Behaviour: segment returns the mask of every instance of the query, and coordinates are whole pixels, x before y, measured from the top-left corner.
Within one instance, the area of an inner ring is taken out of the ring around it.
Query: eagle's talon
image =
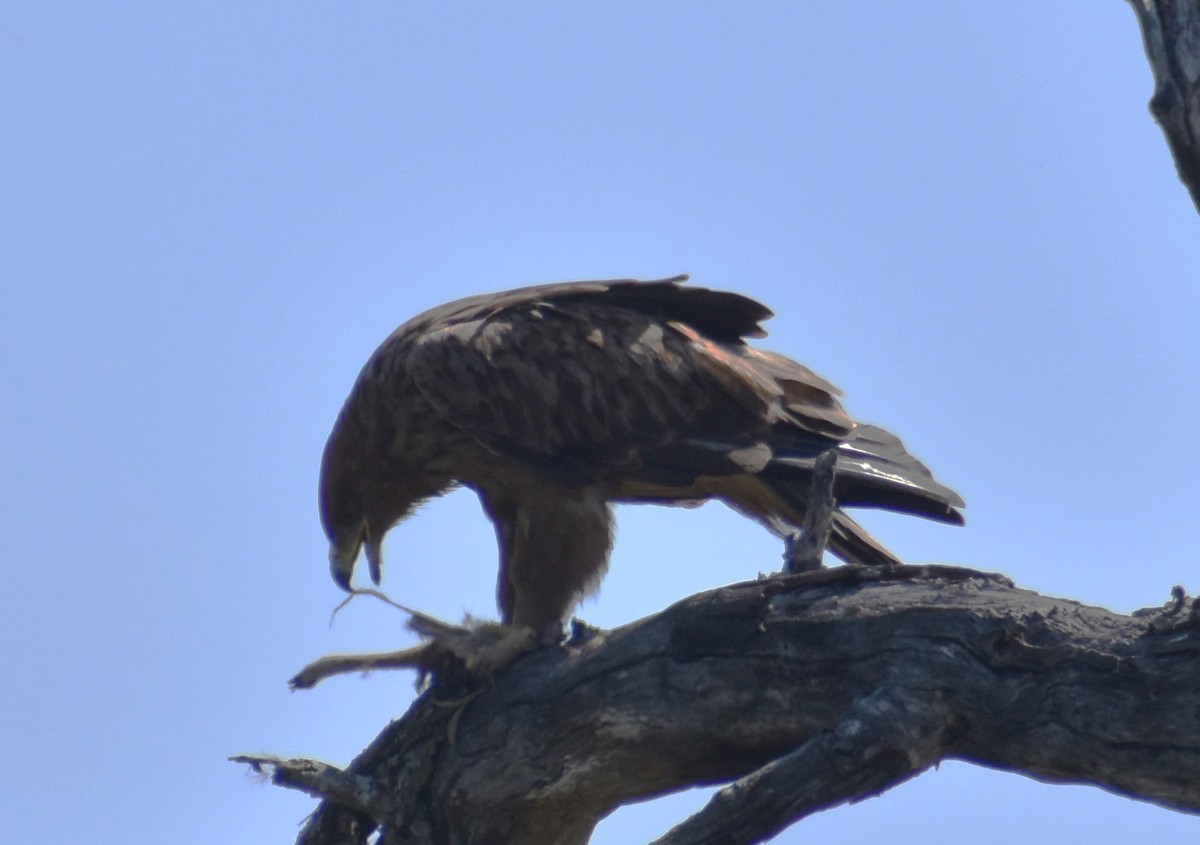
[[[572,646],[581,646],[592,640],[601,633],[602,629],[592,625],[576,617],[571,620],[566,644]]]

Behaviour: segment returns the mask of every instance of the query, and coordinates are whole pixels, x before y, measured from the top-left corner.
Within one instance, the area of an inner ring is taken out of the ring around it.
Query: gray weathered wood
[[[823,565],[823,556],[828,547],[832,523],[837,504],[834,494],[836,476],[837,448],[829,448],[814,461],[808,506],[800,532],[787,537],[784,559],[784,573],[792,574],[820,569]]]
[[[1193,603],[1179,594],[1167,608],[1140,615],[1123,615],[1014,588],[1003,578],[951,567],[904,567],[886,570],[843,567],[735,585],[694,596],[651,618],[611,631],[585,631],[569,646],[543,649],[526,656],[475,693],[446,676],[385,730],[344,772],[333,770],[326,790],[312,761],[260,759],[279,783],[333,796],[319,807],[298,840],[306,845],[360,843],[379,825],[383,843],[475,843],[479,845],[583,845],[599,818],[620,804],[699,784],[734,782],[704,810],[658,843],[756,843],[815,811],[876,794],[946,758],[970,761],[1054,782],[1087,783],[1177,810],[1200,813],[1200,628]]]
[[[1155,79],[1155,88],[1150,103],[1150,110],[1163,131],[1181,179],[1188,190],[1198,211],[1200,211],[1200,3],[1195,0],[1129,0],[1139,22],[1147,55]]]

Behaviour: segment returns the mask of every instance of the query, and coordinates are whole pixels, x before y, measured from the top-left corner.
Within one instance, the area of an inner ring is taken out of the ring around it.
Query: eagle
[[[760,323],[773,315],[763,304],[740,294],[684,284],[686,275],[656,281],[614,280],[546,284],[463,298],[426,311],[397,328],[367,360],[337,418],[324,450],[319,483],[319,514],[329,541],[331,577],[348,591],[360,552],[364,552],[372,581],[381,581],[381,545],[387,532],[424,502],[460,486],[475,491],[495,529],[499,550],[498,604],[502,623],[556,639],[579,601],[597,588],[608,565],[614,534],[613,503],[692,504],[717,499],[785,538],[804,522],[815,459],[835,449],[834,511],[828,549],[847,563],[892,566],[901,562],[844,512],[843,508],[881,508],[961,525],[963,500],[906,451],[899,438],[873,425],[857,423],[842,409],[838,388],[790,358],[748,345],[747,339],[766,336]]]

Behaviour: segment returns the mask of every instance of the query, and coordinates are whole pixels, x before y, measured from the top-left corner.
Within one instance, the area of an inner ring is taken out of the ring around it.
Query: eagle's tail
[[[840,559],[849,563],[865,566],[897,566],[903,563],[898,557],[879,542],[860,525],[843,511],[834,511],[828,545],[829,550]]]
[[[839,509],[835,514],[829,543],[831,552],[844,560],[868,565],[897,564],[899,560],[840,509],[844,507],[871,507],[912,514],[951,524],[961,525],[963,500],[957,493],[935,480],[926,466],[906,451],[899,438],[875,426],[859,424],[848,441],[838,444],[834,493]],[[807,508],[813,466],[817,454],[804,447],[801,455],[779,450],[759,475],[801,513]]]

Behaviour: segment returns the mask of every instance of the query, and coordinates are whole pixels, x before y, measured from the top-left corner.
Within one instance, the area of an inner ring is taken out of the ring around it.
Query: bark
[[[652,617],[612,631],[581,629],[568,646],[537,649],[482,686],[446,671],[345,770],[306,760],[236,757],[269,770],[275,781],[323,798],[298,840],[307,845],[362,843],[378,827],[382,843],[473,843],[477,845],[581,845],[600,818],[621,804],[700,784],[728,783],[703,810],[654,844],[761,842],[812,812],[870,797],[946,759],[965,760],[1054,782],[1086,783],[1181,811],[1200,812],[1200,617],[1180,589],[1166,608],[1124,615],[1018,589],[1001,577],[948,566],[889,569],[841,568],[765,578],[693,596]]]
[[[1200,3],[1196,0],[1129,0],[1138,19],[1147,55],[1155,80],[1155,89],[1149,104],[1151,112],[1163,130],[1181,180],[1188,190],[1198,211],[1200,211]]]

